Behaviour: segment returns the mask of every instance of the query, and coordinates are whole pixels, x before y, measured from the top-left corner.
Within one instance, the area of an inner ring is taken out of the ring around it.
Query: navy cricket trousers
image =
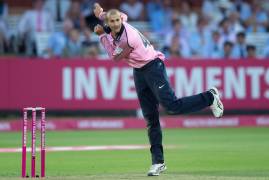
[[[163,150],[162,141],[162,132],[159,120],[159,113],[158,108],[160,103],[162,105],[168,114],[176,115],[181,114],[189,113],[201,110],[209,106],[213,103],[214,98],[212,94],[208,91],[195,95],[181,98],[177,98],[174,92],[169,83],[165,67],[163,61],[157,58],[147,64],[141,68],[134,68],[134,80],[137,93],[139,101],[142,111],[144,117],[147,123],[148,135],[151,148],[150,148],[152,160],[152,164],[160,163],[164,162]]]

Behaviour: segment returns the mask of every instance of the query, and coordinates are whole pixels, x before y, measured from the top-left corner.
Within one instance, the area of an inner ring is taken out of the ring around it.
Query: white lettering
[[[122,98],[126,100],[132,100],[137,98],[136,91],[135,92],[135,87],[133,79],[133,73],[131,68],[123,68],[122,71]]]
[[[268,86],[269,86],[269,68],[268,68],[265,74],[265,81]],[[267,89],[264,94],[265,98],[269,99],[269,89]]]
[[[71,73],[72,73],[71,69],[72,68],[67,67],[63,68],[62,75],[62,93],[63,99],[68,100],[72,99],[72,82]]]
[[[100,81],[102,96],[103,94],[104,99],[111,99],[115,98],[117,90],[117,88],[119,80],[119,73],[120,73],[118,68],[112,68],[111,70],[110,79],[107,70],[108,69],[102,68],[98,68],[98,74]]]
[[[99,129],[108,128],[114,128],[112,129],[116,128],[118,129],[119,128],[123,128],[124,126],[124,122],[121,120],[83,120],[78,122],[78,128],[82,129],[93,128]]]
[[[10,123],[7,123],[3,122],[1,123],[0,124],[0,133],[2,131],[6,131],[11,130],[11,127]]]
[[[187,76],[187,74],[186,69],[182,68],[177,68],[175,74],[175,91],[177,96],[180,97],[184,96],[185,95],[187,96],[199,93],[203,90],[203,77],[202,68],[194,68],[191,70],[191,74],[189,79]]]
[[[264,69],[260,67],[249,67],[251,68],[247,68],[247,73],[250,77],[251,81],[250,80],[251,88],[251,96],[253,99],[257,99],[260,98],[260,76],[264,73]]]
[[[191,128],[208,127],[234,127],[239,126],[239,119],[237,118],[222,118],[221,120],[217,120],[212,118],[203,118],[199,119],[184,119],[183,122],[183,127]]]
[[[269,118],[267,117],[258,117],[256,120],[256,124],[262,126],[268,126],[269,124]]]
[[[244,68],[241,68],[243,67],[237,69],[238,71],[236,75],[235,71],[236,69],[231,67],[227,67],[226,69],[225,67],[224,80],[225,98],[230,99],[234,98],[233,97],[233,93],[235,94],[235,98],[236,97],[239,99],[244,99],[246,96],[246,84]]]
[[[216,77],[221,75],[221,68],[217,67],[209,67],[211,68],[207,68],[206,73],[206,77],[207,81],[206,84],[206,88],[209,89],[212,87],[217,87],[217,88],[221,86],[221,82],[220,78]],[[220,94],[223,94],[221,93],[223,92],[219,91]]]
[[[88,73],[86,73],[84,68],[76,68],[75,71],[75,98],[78,99],[83,99],[84,92],[88,100],[89,99],[95,99],[97,95],[96,94],[96,72],[94,68],[90,68],[88,69]]]

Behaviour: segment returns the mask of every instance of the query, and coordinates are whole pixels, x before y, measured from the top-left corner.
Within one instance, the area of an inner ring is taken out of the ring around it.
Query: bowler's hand
[[[102,26],[98,24],[94,27],[94,31],[97,35],[101,35],[105,33],[105,32]]]
[[[103,12],[103,8],[101,7],[99,3],[95,3],[94,6],[94,13],[97,18],[99,18],[100,14]]]

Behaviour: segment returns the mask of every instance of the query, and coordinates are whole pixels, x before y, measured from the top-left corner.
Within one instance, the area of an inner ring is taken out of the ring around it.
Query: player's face
[[[108,18],[108,26],[111,28],[112,32],[116,33],[120,31],[122,23],[122,18],[121,20],[120,14],[112,14],[114,15],[110,15]]]

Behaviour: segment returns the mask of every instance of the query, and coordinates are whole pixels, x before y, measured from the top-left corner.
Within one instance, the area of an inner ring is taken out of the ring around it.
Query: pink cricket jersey
[[[123,20],[124,31],[118,41],[114,40],[111,34],[102,34],[100,37],[101,44],[103,45],[109,56],[111,58],[114,60],[124,60],[132,67],[136,68],[140,68],[156,58],[160,58],[161,60],[165,60],[164,54],[160,52],[155,50],[154,48],[146,38],[136,29],[132,26],[125,21],[127,21],[127,17],[125,14],[121,13],[121,17]],[[100,19],[104,19],[105,12],[100,15]]]

